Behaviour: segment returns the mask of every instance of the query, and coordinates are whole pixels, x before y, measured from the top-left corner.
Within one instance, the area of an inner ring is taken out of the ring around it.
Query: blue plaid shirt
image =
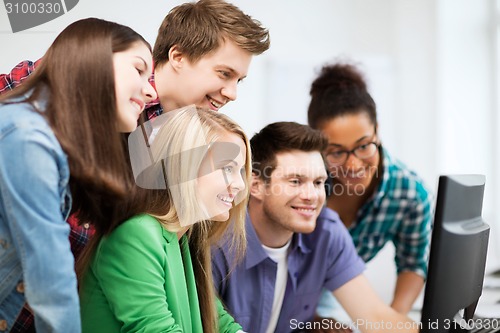
[[[358,212],[356,219],[348,229],[352,237],[359,255],[366,262],[374,258],[387,242],[391,241],[395,247],[395,261],[398,273],[405,271],[411,271],[417,273],[425,278],[427,274],[427,264],[431,233],[432,221],[432,211],[431,196],[420,178],[399,161],[392,159],[386,150],[382,148],[381,152],[383,160],[383,176],[377,190]]]

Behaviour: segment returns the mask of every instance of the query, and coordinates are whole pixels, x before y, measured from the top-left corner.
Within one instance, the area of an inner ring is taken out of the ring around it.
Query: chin
[[[211,218],[212,221],[223,222],[228,221],[229,217],[229,212],[224,212],[226,213],[221,213]]]
[[[307,234],[312,233],[315,229],[316,224],[315,223],[310,226],[301,226],[297,228],[294,229],[296,230],[292,230],[296,233],[300,233]]]

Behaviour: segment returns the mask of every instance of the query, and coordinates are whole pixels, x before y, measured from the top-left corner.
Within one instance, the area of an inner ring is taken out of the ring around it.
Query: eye
[[[224,79],[228,79],[231,78],[231,73],[227,71],[220,70],[219,72],[222,78],[223,77]]]
[[[315,182],[315,186],[318,187],[322,187],[324,185],[325,181],[323,180],[316,180]]]
[[[329,152],[328,155],[330,155],[335,158],[339,158],[343,156],[345,153],[345,151],[331,151],[333,152]]]
[[[144,70],[140,68],[136,67],[136,69],[140,76],[141,74],[141,77],[144,73]]]
[[[300,185],[300,180],[298,179],[290,179],[289,182],[293,185]]]
[[[366,144],[364,144],[359,146],[359,147],[356,148],[360,151],[368,150],[370,147],[370,143]]]
[[[241,78],[237,80],[237,84],[243,83],[244,82],[242,78]]]
[[[222,168],[223,172],[225,172],[227,174],[231,174],[233,171],[233,167],[231,166],[226,166]]]

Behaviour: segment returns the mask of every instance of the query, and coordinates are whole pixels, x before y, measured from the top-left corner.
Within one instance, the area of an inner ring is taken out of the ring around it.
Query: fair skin
[[[308,233],[312,232],[316,225],[316,220],[323,206],[325,199],[324,183],[327,177],[322,157],[319,152],[312,152],[294,151],[281,153],[277,157],[278,165],[272,173],[270,183],[265,183],[258,175],[253,176],[251,188],[251,200],[249,206],[249,213],[257,234],[263,245],[273,248],[283,247],[292,237],[295,232]]]
[[[223,222],[228,220],[230,215],[229,213],[234,204],[237,204],[237,195],[247,187],[243,178],[246,160],[246,147],[241,137],[233,133],[225,132],[217,141],[218,145],[213,145],[213,149],[209,151],[201,166],[204,170],[197,179],[197,186],[199,199],[206,208],[207,215],[202,218]],[[176,232],[179,240],[189,229],[189,225]],[[232,153],[237,149],[237,154],[227,154],[227,147]],[[209,172],[205,172],[207,168],[214,171]]]
[[[267,184],[255,174],[250,189],[250,198],[248,210],[253,224],[261,243],[269,247],[280,247],[287,243],[292,237],[295,232],[312,232],[315,227],[317,218],[325,201],[324,183],[326,179],[323,160],[320,152],[291,151],[276,154],[277,166],[271,175],[271,180]],[[360,331],[364,333],[370,332],[418,332],[417,325],[385,304],[375,293],[364,275],[360,275],[335,290],[334,294],[354,322],[358,321]],[[385,323],[382,327],[374,325],[381,322]],[[366,325],[360,325],[362,319]]]
[[[197,180],[198,193],[199,199],[203,204],[208,214],[205,218],[217,221],[227,221],[229,218],[229,212],[235,202],[236,197],[239,192],[245,189],[245,182],[243,178],[246,158],[246,147],[241,137],[232,133],[226,133],[217,140],[220,145],[215,145],[208,154],[202,164],[202,168],[206,165],[213,171],[199,176]],[[235,147],[238,151],[236,156],[232,155]]]
[[[351,153],[344,165],[335,167],[330,167],[329,170],[334,177],[334,185],[332,194],[327,201],[327,206],[337,212],[347,228],[354,223],[358,212],[375,191],[383,172],[379,169],[381,155],[377,152],[373,157],[366,159],[360,159]],[[326,152],[338,150],[351,150],[364,144],[378,140],[376,133],[376,127],[365,112],[361,112],[334,118],[324,123],[319,129],[328,137],[329,146]],[[391,307],[397,311],[404,314],[411,310],[412,305],[422,289],[424,284],[424,278],[415,273],[407,271],[399,274],[397,280]]]
[[[199,107],[206,108],[217,111],[227,103],[237,98],[237,84],[246,77],[253,55],[249,52],[242,49],[230,40],[224,40],[217,49],[203,56],[196,61],[192,62],[179,50],[178,46],[173,46],[169,51],[169,61],[162,65],[156,67],[154,72],[156,88],[162,105],[165,111],[170,111],[188,105],[194,104]]]
[[[149,74],[152,68],[152,58],[151,53],[147,46],[141,42],[136,42],[129,49],[119,52],[113,54],[113,62],[116,100],[118,116],[118,128],[120,132],[128,133],[133,131],[137,126],[137,121],[145,106],[149,102],[157,98],[155,90],[149,82]]]

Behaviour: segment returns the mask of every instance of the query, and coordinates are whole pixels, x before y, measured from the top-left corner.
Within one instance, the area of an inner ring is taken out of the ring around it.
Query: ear
[[[250,196],[262,201],[265,195],[265,189],[266,185],[264,181],[254,173],[252,173],[252,176],[250,186]]]
[[[168,55],[169,62],[174,69],[180,69],[183,65],[185,61],[185,59],[184,54],[180,51],[178,46],[176,45],[175,45],[170,48]]]

